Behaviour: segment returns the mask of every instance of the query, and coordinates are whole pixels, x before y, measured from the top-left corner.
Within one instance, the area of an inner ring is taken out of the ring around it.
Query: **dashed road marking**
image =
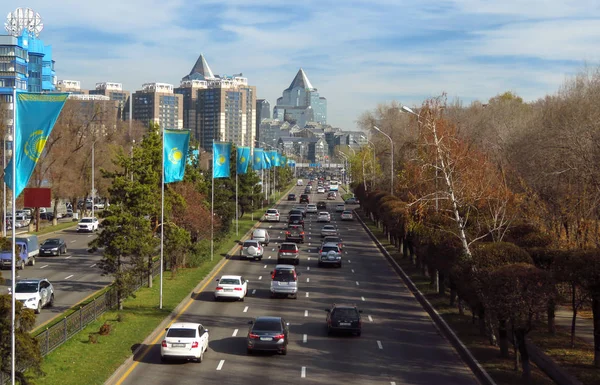
[[[249,307],[247,305],[243,310],[244,314],[245,313],[247,312]]]
[[[348,263],[351,263],[351,260],[348,260]]]
[[[307,268],[308,272],[310,269],[309,265]]]
[[[307,297],[308,299],[309,295],[309,291],[308,293],[307,291],[305,297]]]
[[[96,264],[94,264],[89,267],[92,268],[96,266]]]
[[[233,332],[232,337],[236,337],[239,330],[237,329],[236,328]]]
[[[268,259],[271,259],[271,256],[268,256]]]
[[[359,286],[359,282],[357,281],[356,280],[356,285]]]
[[[308,261],[312,260],[311,259],[311,257],[308,257]],[[310,252],[310,251],[311,250],[307,251]]]
[[[301,369],[301,378],[305,378],[306,376],[306,367],[303,366]]]
[[[39,268],[42,269],[43,269],[49,266],[50,265],[45,265],[41,267]]]
[[[66,277],[65,280],[69,279],[73,277],[73,275],[70,275]]]
[[[303,343],[307,343],[307,334],[304,334],[303,337]]]
[[[362,301],[366,301],[364,296],[362,296],[361,299]]]
[[[383,347],[381,341],[378,340],[377,343],[379,349],[383,349]]]
[[[222,370],[222,368],[225,362],[225,360],[220,360],[220,361],[216,369],[218,371]]]
[[[307,278],[306,281],[307,283],[310,282],[310,278]]]
[[[373,322],[373,319],[371,315],[368,315],[368,318],[370,322]]]
[[[88,235],[88,237],[92,237],[92,235]]]
[[[253,289],[252,294],[253,296],[256,292],[256,289]]]
[[[76,241],[77,240],[74,240],[70,241],[70,243],[75,243]]]
[[[65,259],[69,259],[73,256],[68,256],[66,257],[65,258]]]
[[[351,272],[354,273],[355,273],[354,269],[352,269]]]
[[[260,277],[257,279],[262,280],[262,276],[258,276]]]
[[[267,268],[267,265],[264,265],[264,268]]]
[[[308,310],[305,310],[304,315],[304,317],[308,317]]]
[[[392,381],[391,380],[390,385],[396,385],[396,382]]]

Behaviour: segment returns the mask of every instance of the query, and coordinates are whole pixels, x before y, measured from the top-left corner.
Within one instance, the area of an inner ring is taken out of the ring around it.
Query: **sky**
[[[476,100],[483,101],[509,90],[529,102],[556,93],[565,80],[588,66],[597,66],[600,60],[600,2],[596,0],[563,1],[553,0],[311,0],[128,0],[83,1],[79,0],[29,1],[3,0],[0,10],[7,14],[18,7],[32,8],[41,15],[45,26],[39,38],[52,45],[58,79],[80,80],[83,88],[93,88],[97,82],[119,82],[128,90],[140,90],[143,83],[162,82],[178,86],[181,78],[189,73],[199,55],[203,53],[214,74],[229,75],[242,73],[257,90],[257,96],[268,100],[273,107],[300,67],[328,104],[328,124],[354,131],[358,116],[382,103],[396,101],[409,106],[420,106],[425,99],[447,93],[449,100],[460,99],[466,105]]]

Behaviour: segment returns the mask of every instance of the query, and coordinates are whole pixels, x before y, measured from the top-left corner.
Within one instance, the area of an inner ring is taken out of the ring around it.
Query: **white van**
[[[260,242],[263,246],[268,246],[270,239],[268,231],[265,229],[255,229],[252,234],[251,239]]]
[[[303,181],[302,179],[298,179],[297,182],[297,186],[303,186]]]

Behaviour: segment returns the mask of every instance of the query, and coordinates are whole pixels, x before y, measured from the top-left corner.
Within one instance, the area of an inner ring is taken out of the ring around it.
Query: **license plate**
[[[350,326],[351,324],[352,323],[340,322],[339,325],[342,326]]]
[[[263,341],[272,341],[272,338],[270,337],[260,337],[260,340]]]
[[[225,288],[224,291],[229,292],[233,291],[233,289],[229,288]]]
[[[174,343],[173,342],[172,347],[185,347],[185,344],[181,343]]]
[[[279,285],[282,286],[287,286],[288,284],[288,282],[279,282]]]

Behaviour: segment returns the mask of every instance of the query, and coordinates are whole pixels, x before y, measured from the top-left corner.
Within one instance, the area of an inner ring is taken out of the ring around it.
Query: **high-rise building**
[[[67,92],[71,94],[75,94],[82,95],[88,94],[88,90],[82,90],[81,87],[80,81],[74,80],[58,80],[57,86],[56,89],[57,92]]]
[[[174,94],[173,89],[173,85],[164,83],[147,83],[142,85],[142,90],[136,91],[133,95],[133,119],[142,122],[145,126],[151,123],[158,124],[160,128],[175,129],[183,129],[183,95]]]
[[[313,87],[306,74],[301,67],[289,87],[283,91],[282,97],[278,98],[276,106],[274,108],[273,118],[291,123],[303,127],[310,122],[314,122],[322,124],[326,124],[327,120],[327,102],[324,97],[320,97],[317,89]]]
[[[213,141],[228,141],[238,145],[253,146],[256,134],[256,87],[248,85],[248,81],[240,74],[231,76],[221,75],[214,75],[204,57],[200,55],[190,73],[183,78],[179,87],[175,89],[175,93],[182,95],[183,99],[184,128],[191,130],[194,138],[200,142],[200,146],[207,150],[212,150]]]
[[[110,100],[118,102],[117,107],[118,111],[117,118],[124,120],[125,118],[125,107],[129,101],[130,94],[129,91],[124,91],[121,83],[109,82],[102,82],[100,83],[96,83],[95,90],[89,90],[89,95],[102,95],[107,96]],[[129,110],[127,107],[127,111]]]
[[[263,99],[257,99],[256,102],[256,140],[262,140],[260,137],[260,126],[261,122],[265,119],[271,119],[271,109],[270,104],[267,100]]]

